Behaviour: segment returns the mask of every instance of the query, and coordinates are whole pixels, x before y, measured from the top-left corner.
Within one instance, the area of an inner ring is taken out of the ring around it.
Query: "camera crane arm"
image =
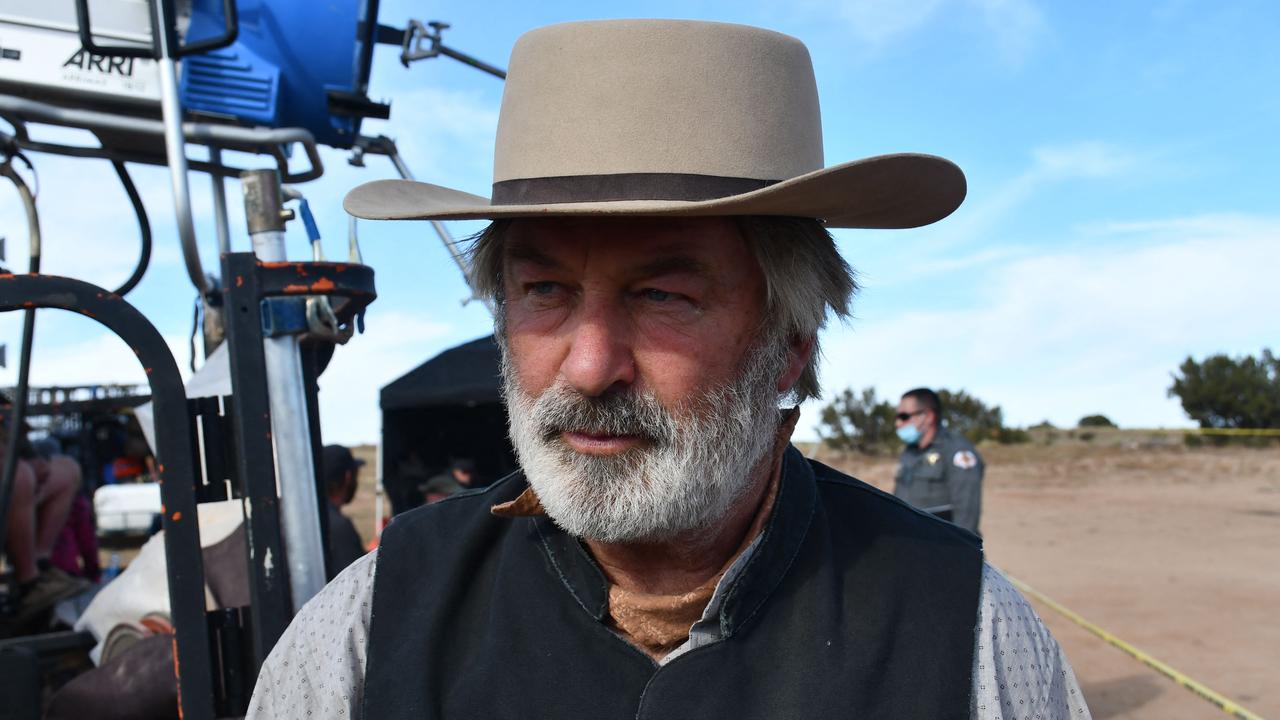
[[[377,28],[376,40],[378,44],[396,45],[401,47],[400,62],[406,69],[414,61],[442,56],[450,57],[474,68],[505,80],[506,71],[442,44],[442,32],[451,25],[440,21],[430,21],[426,23],[411,19],[408,23],[408,27],[402,30],[391,26],[379,24]]]

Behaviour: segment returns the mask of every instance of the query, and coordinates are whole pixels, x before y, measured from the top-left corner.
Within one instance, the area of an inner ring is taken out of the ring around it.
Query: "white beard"
[[[773,446],[779,424],[777,380],[787,360],[784,343],[772,337],[750,353],[732,383],[696,396],[669,412],[651,394],[613,393],[598,397],[583,396],[561,380],[536,398],[522,391],[504,349],[502,366],[511,437],[523,471],[548,515],[570,535],[605,543],[669,541],[698,528],[709,528],[725,516],[751,485],[753,471]],[[615,456],[584,455],[573,450],[561,439],[564,431],[640,436],[642,445]]]

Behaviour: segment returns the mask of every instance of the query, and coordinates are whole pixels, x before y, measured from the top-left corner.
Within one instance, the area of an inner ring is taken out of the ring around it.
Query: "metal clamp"
[[[403,66],[408,67],[413,61],[443,56],[449,57],[501,79],[506,79],[506,71],[444,45],[442,41],[442,31],[451,27],[447,22],[431,21],[425,24],[420,21],[411,19],[400,40],[401,50],[400,60]],[[381,40],[383,26],[379,26],[379,39]],[[395,30],[389,28],[389,35],[394,36]]]

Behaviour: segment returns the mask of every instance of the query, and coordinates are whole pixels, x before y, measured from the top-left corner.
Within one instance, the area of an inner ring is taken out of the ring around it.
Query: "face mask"
[[[914,424],[908,424],[896,429],[897,436],[905,443],[909,445],[916,444],[920,438],[921,434],[919,429]]]

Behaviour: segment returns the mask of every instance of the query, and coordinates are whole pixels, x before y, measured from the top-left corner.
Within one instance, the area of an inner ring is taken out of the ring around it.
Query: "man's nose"
[[[628,386],[636,380],[634,355],[632,351],[630,324],[623,309],[588,301],[579,308],[580,316],[570,339],[570,347],[561,367],[561,376],[575,389],[586,396],[593,397],[603,394],[615,386]]]

